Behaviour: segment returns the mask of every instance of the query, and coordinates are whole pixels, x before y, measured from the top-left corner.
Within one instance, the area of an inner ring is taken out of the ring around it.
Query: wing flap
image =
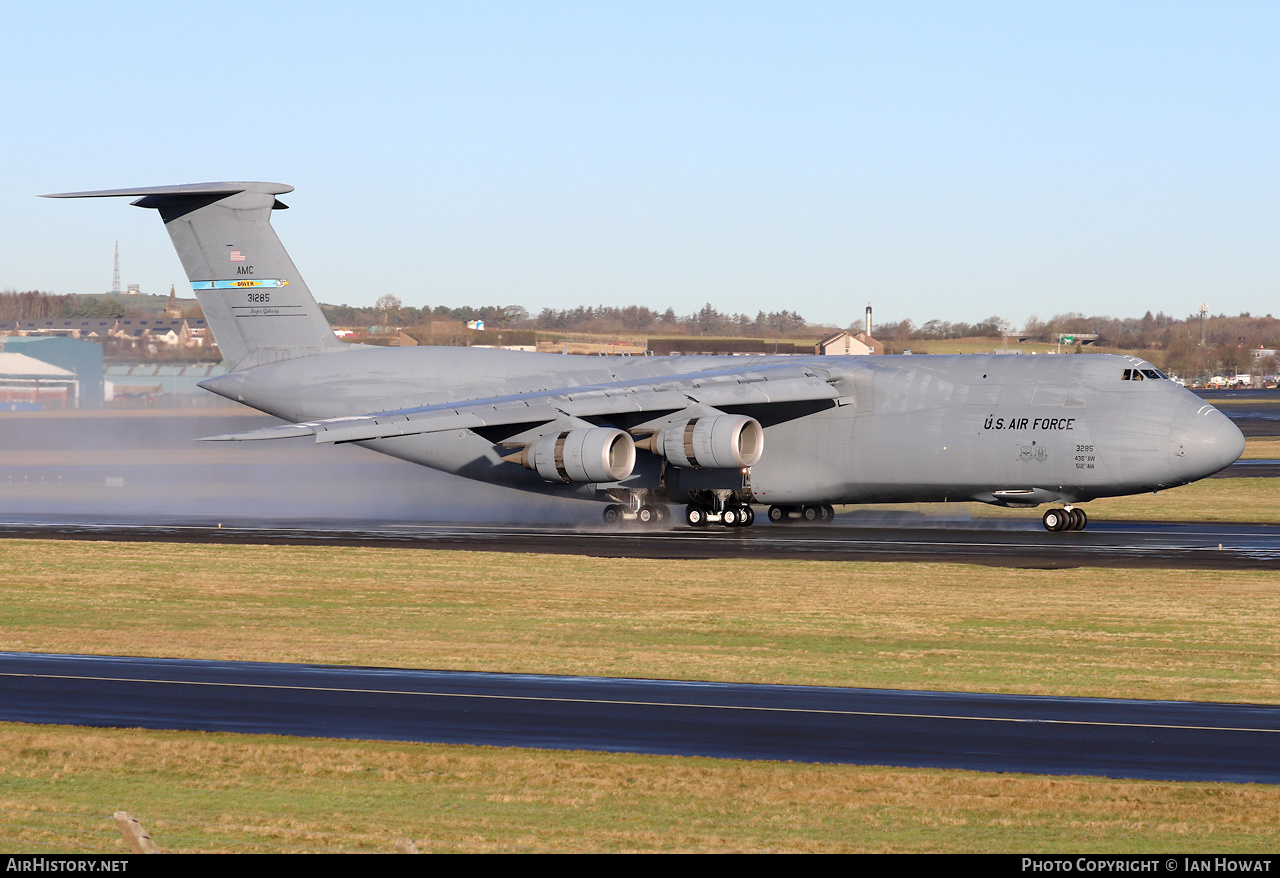
[[[405,416],[373,416],[359,419],[355,422],[332,424],[320,422],[315,425],[315,441],[321,444],[360,441],[458,429],[463,430],[486,425],[483,420],[471,413],[456,412],[424,418],[413,419]]]
[[[547,423],[563,416],[586,418],[637,412],[680,412],[696,402],[706,406],[753,405],[837,399],[840,392],[819,374],[789,366],[777,369],[742,372],[719,371],[637,382],[592,386],[437,405],[275,426],[247,432],[205,437],[207,441],[239,441],[285,438],[314,435],[316,443],[341,443],[483,427]]]
[[[322,444],[360,441],[500,425],[544,422],[554,420],[558,415],[557,410],[549,405],[533,405],[520,401],[501,404],[484,403],[471,406],[442,409],[438,407],[419,412],[390,412],[337,418],[294,424],[279,425],[245,432],[206,437],[201,441],[243,441],[297,437],[314,435],[316,442]]]
[[[237,441],[294,438],[315,434],[310,424],[283,424],[246,432],[223,434],[201,438],[199,441]]]
[[[688,396],[703,404],[711,406],[745,405],[835,399],[840,396],[839,391],[825,380],[815,376],[803,377],[738,381],[718,381],[696,384],[684,391]]]
[[[584,417],[624,413],[682,409],[689,405],[690,398],[684,393],[670,389],[653,388],[640,390],[610,391],[593,391],[569,394],[554,401],[555,408],[568,415]]]

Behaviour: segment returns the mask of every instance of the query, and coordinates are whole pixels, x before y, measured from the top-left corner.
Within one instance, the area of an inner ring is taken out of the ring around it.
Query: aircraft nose
[[[1244,451],[1246,437],[1232,421],[1211,405],[1203,404],[1198,409],[1180,419],[1180,429],[1177,429],[1174,467],[1180,476],[1190,481],[1206,477],[1220,471],[1238,460]]]

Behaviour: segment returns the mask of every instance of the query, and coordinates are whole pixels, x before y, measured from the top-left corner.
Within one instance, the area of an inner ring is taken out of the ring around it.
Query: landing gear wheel
[[[807,506],[802,507],[801,514],[802,518],[806,521],[811,522],[819,520],[819,507],[811,506]]]
[[[658,505],[652,508],[656,509],[657,517],[657,522],[660,523],[666,522],[670,517],[670,509],[665,505]]]
[[[606,524],[615,524],[621,519],[622,513],[622,507],[615,504],[609,504],[603,511],[603,519]]]
[[[693,527],[699,528],[707,526],[708,522],[707,511],[704,507],[692,504],[691,503],[686,510],[686,519],[688,524]]]
[[[744,520],[742,526],[749,527],[754,524],[755,516],[754,510],[749,506],[743,506]]]
[[[1067,526],[1069,519],[1069,514],[1066,510],[1058,509],[1051,509],[1045,512],[1042,521],[1046,530],[1053,532],[1058,532],[1063,530]]]
[[[1080,531],[1084,529],[1087,524],[1087,516],[1083,509],[1074,508],[1068,511],[1069,519],[1066,529],[1072,531]]]
[[[654,523],[658,520],[658,513],[655,507],[647,505],[642,505],[637,512],[637,519],[641,524],[648,525]]]
[[[769,521],[775,523],[785,521],[787,516],[786,510],[782,507],[775,505],[769,507],[767,514]]]
[[[728,507],[722,513],[721,521],[724,526],[729,527],[737,527],[741,525],[744,518],[740,509],[735,507]]]
[[[834,507],[824,504],[817,507],[818,513],[818,521],[825,523],[829,523],[834,518]]]

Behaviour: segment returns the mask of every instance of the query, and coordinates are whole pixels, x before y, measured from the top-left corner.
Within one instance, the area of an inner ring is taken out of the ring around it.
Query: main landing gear
[[[686,507],[686,521],[691,527],[701,528],[717,522],[726,527],[749,527],[754,523],[755,513],[749,505],[741,504],[726,504],[718,512],[710,507],[700,504],[691,504]]]
[[[655,525],[667,521],[670,517],[669,507],[662,503],[652,504],[646,504],[639,505],[634,511],[621,504],[609,504],[603,511],[603,521],[607,524],[618,524],[624,522],[636,522],[643,525]]]
[[[799,521],[822,524],[831,522],[835,514],[834,508],[827,504],[816,504],[814,505],[786,506],[775,505],[770,507],[768,511],[768,519],[774,523],[784,523],[790,521]]]
[[[1084,529],[1089,521],[1083,509],[1068,507],[1061,509],[1051,509],[1045,512],[1042,520],[1045,529],[1052,532],[1065,531],[1079,531]]]

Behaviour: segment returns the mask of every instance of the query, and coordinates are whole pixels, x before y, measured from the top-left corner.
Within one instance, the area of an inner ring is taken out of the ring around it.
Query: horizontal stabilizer
[[[285,184],[258,182],[212,182],[175,185],[87,191],[48,194],[40,197],[55,198],[119,197],[135,197],[144,198],[156,196],[183,197],[213,195],[228,195],[249,191],[275,195],[293,191],[293,187]]]

